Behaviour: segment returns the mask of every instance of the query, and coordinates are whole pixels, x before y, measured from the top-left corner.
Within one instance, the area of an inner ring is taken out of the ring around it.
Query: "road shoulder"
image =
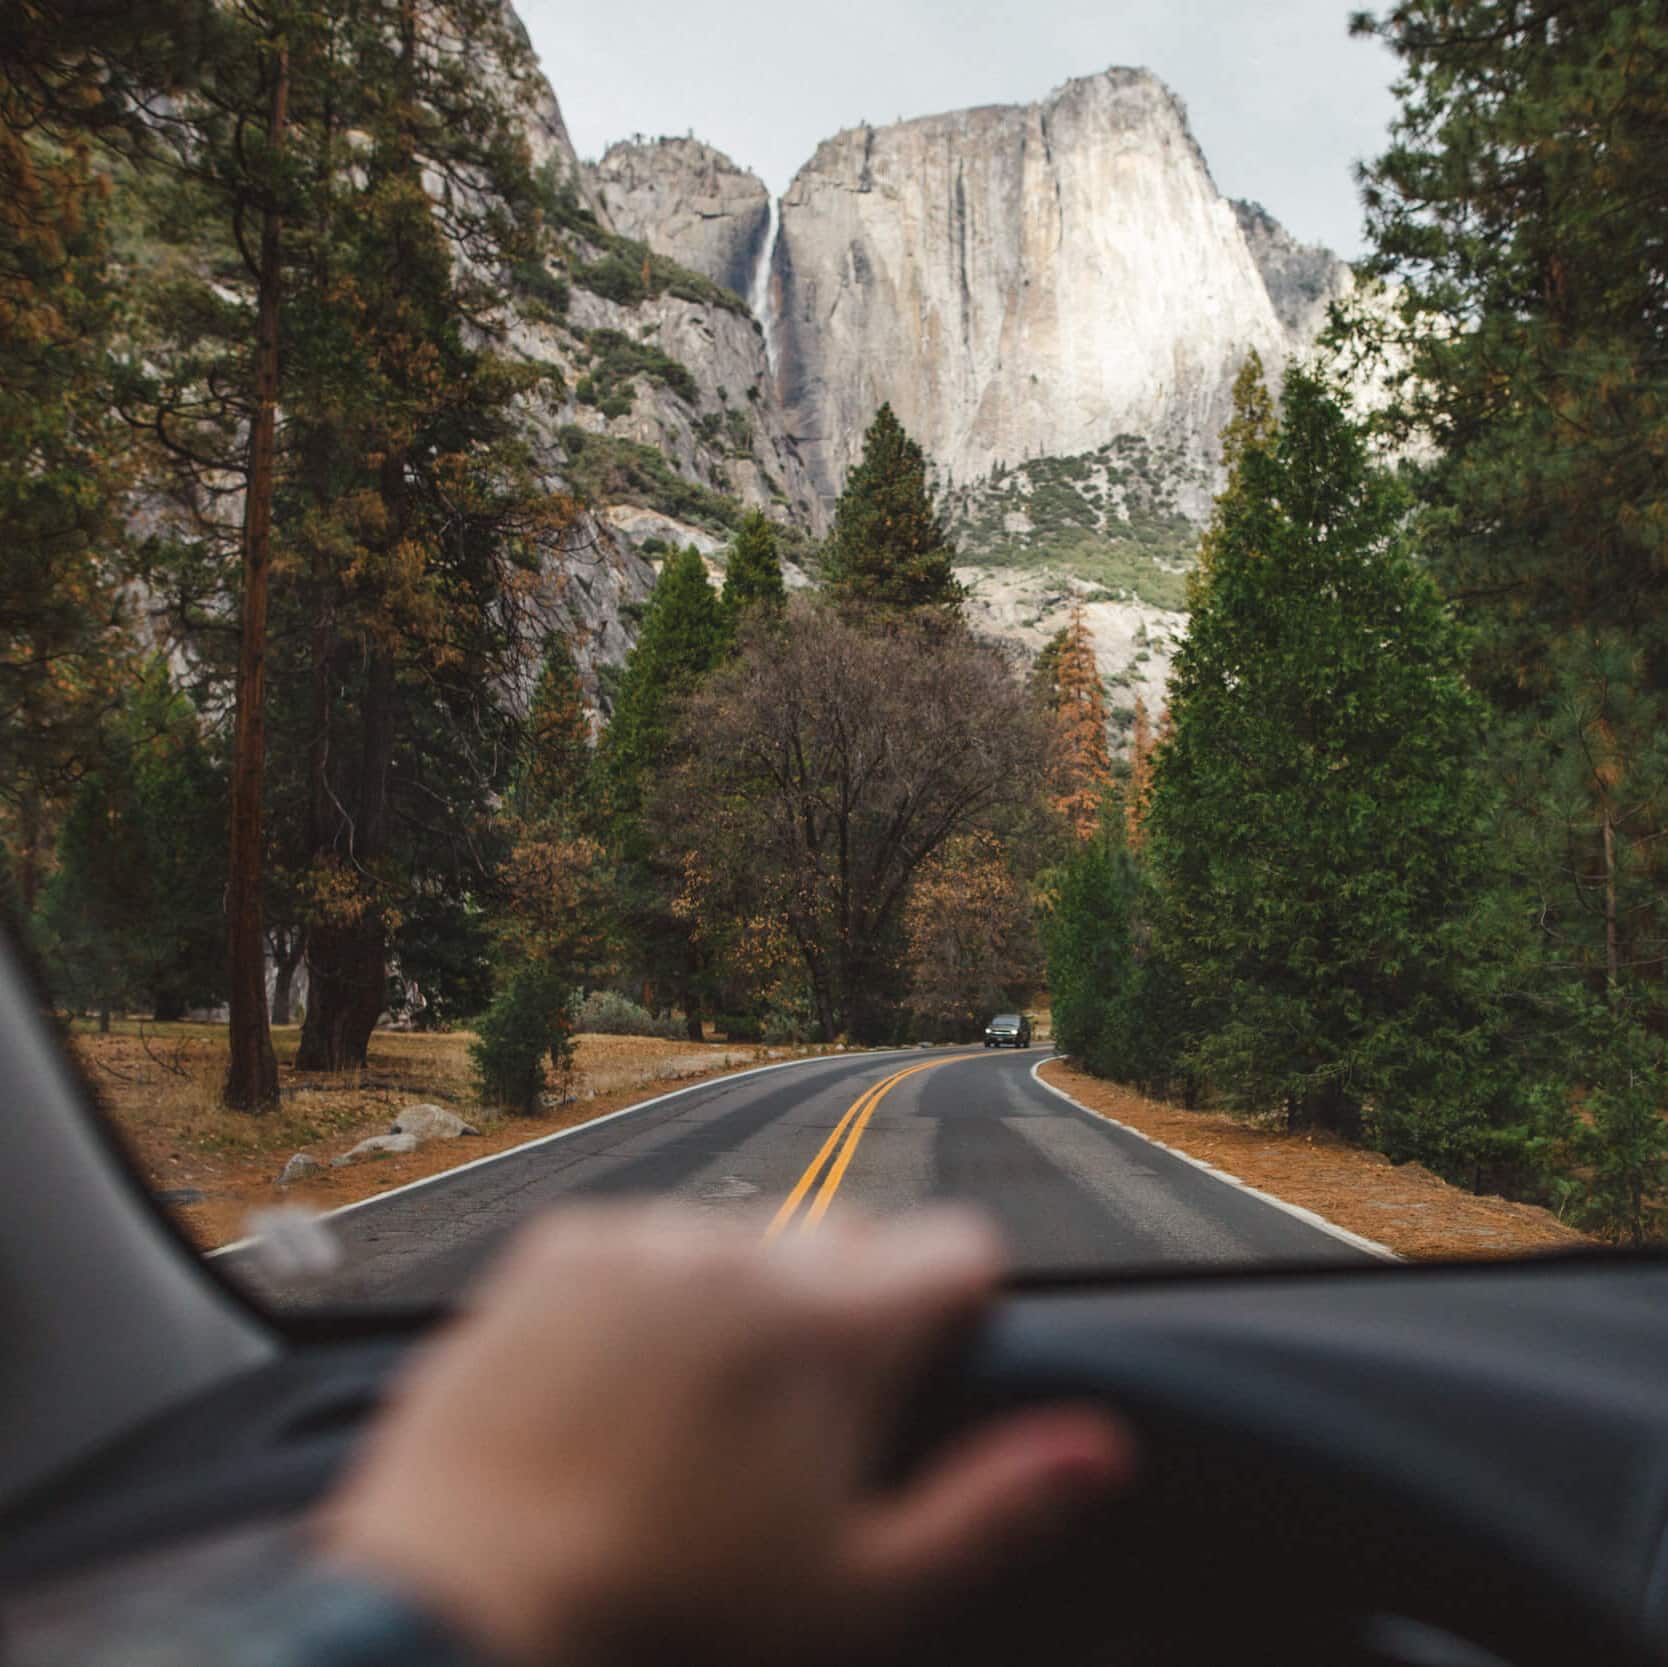
[[[1415,1164],[1392,1165],[1387,1158],[1323,1134],[1292,1133],[1252,1126],[1223,1114],[1199,1112],[1158,1102],[1051,1058],[1037,1068],[1038,1079],[1087,1110],[1294,1209],[1409,1260],[1506,1257],[1581,1248],[1594,1242],[1540,1207],[1465,1193]]]

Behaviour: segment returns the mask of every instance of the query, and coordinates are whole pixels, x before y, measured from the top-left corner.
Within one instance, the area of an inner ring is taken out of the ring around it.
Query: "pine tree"
[[[1123,809],[1126,842],[1131,852],[1139,857],[1145,843],[1145,825],[1151,802],[1155,743],[1145,701],[1138,695],[1134,706],[1129,749],[1129,774],[1123,790]]]
[[[1261,356],[1252,348],[1242,364],[1232,388],[1232,413],[1222,432],[1220,458],[1226,481],[1216,503],[1233,500],[1242,490],[1243,459],[1250,450],[1268,450],[1278,430],[1274,401],[1267,387]],[[1188,578],[1189,607],[1197,606],[1214,564],[1219,539],[1218,522],[1213,521],[1201,537],[1197,565]]]
[[[484,1100],[523,1114],[535,1111],[544,1088],[546,1059],[560,1077],[573,1063],[574,1001],[584,982],[605,968],[607,948],[607,868],[602,847],[585,833],[585,791],[591,759],[589,731],[576,669],[566,644],[554,636],[548,644],[501,820],[507,851],[497,876],[495,933],[498,965],[497,988],[471,1051]]]
[[[669,558],[660,574],[618,690],[614,711],[598,754],[598,771],[619,865],[616,887],[618,906],[638,974],[648,987],[675,990],[691,1039],[702,1039],[701,1007],[709,995],[706,962],[692,922],[678,907],[685,853],[656,838],[644,823],[643,804],[675,762],[674,731],[679,705],[724,657],[729,643],[728,620],[698,552],[692,546]]]
[[[1369,351],[1384,337],[1397,396],[1383,418],[1393,440],[1415,439],[1424,553],[1474,633],[1473,678],[1499,714],[1495,747],[1508,797],[1508,832],[1524,889],[1535,898],[1548,968],[1575,969],[1587,992],[1645,1002],[1659,1030],[1668,1013],[1668,762],[1656,740],[1668,729],[1668,485],[1658,461],[1668,443],[1668,293],[1660,281],[1668,208],[1659,180],[1668,127],[1660,90],[1668,64],[1668,20],[1659,6],[1418,0],[1355,27],[1376,34],[1402,59],[1401,106],[1387,151],[1363,172],[1373,271],[1393,280],[1393,308],[1355,320],[1354,345]]]
[[[1394,481],[1370,465],[1361,433],[1313,378],[1292,372],[1278,440],[1245,450],[1236,487],[1217,505],[1213,561],[1172,674],[1173,734],[1158,758],[1147,834],[1162,901],[1163,948],[1185,978],[1193,1011],[1195,1065],[1232,1105],[1284,1109],[1292,1122],[1368,1133],[1395,1152],[1472,1179],[1492,1126],[1513,1118],[1506,1081],[1490,1063],[1496,1039],[1478,913],[1489,886],[1488,797],[1476,769],[1483,711],[1462,677],[1464,646],[1432,581],[1408,555],[1399,531],[1405,503]]]
[[[592,737],[578,671],[566,641],[553,634],[547,641],[542,665],[529,710],[524,738],[507,803],[513,815],[532,821],[557,822],[576,828],[581,818],[592,762]]]
[[[865,436],[862,457],[849,473],[835,511],[834,526],[826,557],[826,574],[831,592],[842,601],[892,610],[958,607],[965,593],[953,575],[954,548],[931,499],[924,453],[899,424],[889,405],[882,404]]]
[[[745,517],[728,554],[722,597],[723,605],[732,620],[737,620],[750,609],[757,607],[779,612],[786,604],[786,591],[778,549],[776,528],[761,511],[753,510]]]
[[[663,764],[669,755],[675,706],[722,657],[726,637],[724,617],[698,550],[688,547],[668,558],[658,578],[616,696],[614,711],[604,738],[601,760],[615,812],[634,816],[641,801],[645,776]]]
[[[1060,740],[1060,753],[1052,799],[1054,807],[1079,842],[1089,839],[1099,825],[1102,809],[1112,778],[1104,688],[1084,612],[1080,605],[1073,610],[1054,668],[1055,718]]]
[[[1028,677],[1028,687],[1041,706],[1049,712],[1057,711],[1060,703],[1058,672],[1060,659],[1065,650],[1069,635],[1069,627],[1063,627],[1047,640],[1039,653]]]

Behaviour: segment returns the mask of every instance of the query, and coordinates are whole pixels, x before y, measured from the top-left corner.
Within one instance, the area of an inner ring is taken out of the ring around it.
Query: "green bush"
[[[592,503],[637,504],[717,533],[731,533],[739,526],[743,510],[736,501],[677,475],[661,452],[651,446],[569,425],[558,435],[567,458],[566,477],[572,492]]]
[[[469,1049],[483,1103],[521,1115],[536,1115],[545,1089],[545,1058],[562,1074],[572,1067],[573,1023],[570,995],[550,968],[532,964],[515,973],[477,1024],[477,1039]]]
[[[601,989],[589,993],[579,1007],[576,1018],[577,1029],[584,1033],[626,1035],[680,1040],[684,1034],[684,1025],[672,1016],[656,1016],[617,991]]]

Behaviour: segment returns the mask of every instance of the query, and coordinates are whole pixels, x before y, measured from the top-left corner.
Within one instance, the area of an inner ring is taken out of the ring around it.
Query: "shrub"
[[[519,970],[498,994],[477,1026],[477,1039],[470,1049],[482,1101],[520,1115],[536,1115],[545,1086],[544,1062],[547,1056],[560,1074],[571,1068],[573,1047],[573,1019],[569,995],[552,969],[534,964]]]
[[[675,1039],[683,1037],[683,1026],[672,1016],[657,1017],[616,990],[601,989],[590,992],[578,1008],[577,1027],[581,1032]]]

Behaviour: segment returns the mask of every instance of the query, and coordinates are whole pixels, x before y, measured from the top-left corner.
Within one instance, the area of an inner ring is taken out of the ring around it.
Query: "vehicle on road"
[[[1031,1045],[1032,1033],[1029,1019],[1023,1014],[997,1014],[987,1025],[984,1036],[984,1046],[989,1047],[1013,1046],[1019,1049]]]

